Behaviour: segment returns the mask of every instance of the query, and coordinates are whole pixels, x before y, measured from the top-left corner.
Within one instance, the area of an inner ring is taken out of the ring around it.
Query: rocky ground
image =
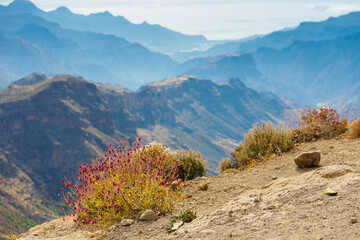
[[[77,228],[71,219],[57,219],[32,228],[27,233],[20,235],[18,239],[158,239],[305,239],[360,239],[360,140],[350,140],[344,137],[335,139],[318,141],[313,143],[300,144],[289,153],[274,158],[251,169],[236,173],[231,173],[213,177],[200,178],[188,182],[184,190],[189,197],[179,206],[174,215],[185,209],[190,208],[197,212],[197,218],[192,223],[187,223],[175,232],[168,234],[166,229],[169,224],[170,216],[163,217],[153,222],[136,222],[130,226],[124,227],[117,223],[102,230],[93,232],[88,229]],[[319,168],[298,169],[294,162],[294,158],[301,152],[320,150],[322,157]],[[326,188],[331,188],[337,192],[336,197],[325,194]],[[204,183],[208,183],[208,190],[199,189]]]

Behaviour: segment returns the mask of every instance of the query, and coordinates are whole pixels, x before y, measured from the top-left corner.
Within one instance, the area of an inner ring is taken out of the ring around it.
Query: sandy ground
[[[163,217],[154,222],[138,222],[128,227],[122,227],[118,222],[102,231],[94,232],[83,229],[77,228],[70,219],[63,220],[59,219],[34,227],[24,234],[20,235],[20,239],[171,239],[317,239],[360,239],[360,140],[349,140],[344,137],[297,145],[292,151],[260,164],[251,169],[236,173],[222,175],[214,177],[204,177],[189,181],[183,191],[191,196],[181,203],[174,214],[189,208],[193,209],[197,214],[198,218],[191,223],[187,223],[175,232],[168,234],[166,229],[169,224],[170,216]],[[305,169],[296,168],[293,158],[302,152],[314,150],[321,150],[322,156],[320,167]],[[329,186],[339,193],[335,196],[326,195],[325,191]],[[210,187],[205,192],[198,188],[205,183]]]

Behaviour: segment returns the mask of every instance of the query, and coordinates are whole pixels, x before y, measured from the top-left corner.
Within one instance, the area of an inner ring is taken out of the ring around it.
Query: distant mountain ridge
[[[309,103],[320,103],[326,101],[343,107],[348,98],[354,97],[353,88],[358,85],[360,77],[360,32],[356,34],[331,40],[317,41],[296,41],[288,47],[281,50],[277,50],[266,48],[259,49],[254,55],[255,60],[260,71],[266,75],[283,88],[278,91],[287,91],[286,96]],[[355,107],[359,102],[349,107]],[[343,98],[338,97],[343,94]]]
[[[67,74],[80,75],[95,81],[121,84],[131,89],[135,89],[147,82],[154,81],[170,76],[177,64],[166,55],[152,52],[137,43],[131,43],[124,39],[111,35],[107,35],[90,32],[83,32],[61,28],[59,24],[48,21],[31,13],[24,13],[13,15],[6,15],[0,11],[0,30],[0,37],[8,40],[3,42],[1,50],[3,58],[0,57],[0,71],[12,74],[18,76],[25,76],[37,71],[53,75],[62,74]],[[27,59],[36,59],[32,62],[27,62]],[[18,46],[14,47],[12,42],[16,42]],[[26,66],[20,68],[15,66]],[[31,51],[27,50],[31,47]]]
[[[164,143],[173,148],[189,148],[201,152],[208,161],[208,173],[217,171],[219,161],[233,150],[235,146],[254,122],[264,120],[281,121],[293,107],[275,96],[263,96],[248,88],[239,79],[232,79],[219,84],[189,76],[180,76],[145,85],[135,92],[119,86],[89,82],[81,78],[70,76],[49,77],[42,74],[33,74],[16,82],[0,92],[0,165],[3,170],[0,174],[0,222],[4,228],[0,228],[0,232],[14,233],[27,229],[34,223],[39,223],[58,215],[56,196],[61,187],[61,180],[65,175],[70,180],[74,177],[80,162],[87,162],[96,157],[110,144],[116,145],[118,140],[129,139],[131,143],[136,137],[142,137],[145,143],[156,140]],[[8,183],[15,183],[10,187]]]
[[[235,53],[202,58],[195,58],[179,65],[176,70],[177,74],[183,73],[212,79],[219,81],[232,77],[239,77],[250,87],[258,91],[265,90],[290,98],[305,104],[315,104],[328,103],[340,108],[359,106],[359,93],[353,90],[358,84],[360,76],[359,74],[360,58],[359,54],[360,12],[355,12],[336,18],[330,18],[326,21],[302,23],[295,29],[277,32],[240,43],[239,47]]]
[[[166,54],[171,54],[181,50],[189,50],[195,48],[201,47],[208,44],[206,38],[200,35],[192,36],[180,33],[166,28],[159,25],[151,25],[145,22],[141,24],[134,24],[121,16],[113,16],[110,12],[95,13],[88,15],[75,14],[65,7],[60,7],[55,10],[47,12],[41,10],[35,6],[32,2],[25,0],[15,0],[6,7],[0,8],[0,15],[13,15],[25,13],[29,13],[43,18],[49,21],[59,23],[63,29],[64,28],[80,31],[89,31],[97,33],[108,34],[114,35],[118,37],[123,38],[131,42],[136,42],[141,44],[153,51],[160,52]]]
[[[259,48],[264,47],[281,50],[281,49],[290,45],[295,41],[314,41],[329,40],[355,34],[360,32],[360,12],[351,12],[351,13],[337,17],[331,17],[326,20],[318,22],[302,22],[295,28],[276,31],[266,35],[260,36],[255,36],[242,40],[232,41],[222,44],[216,45],[205,51],[194,52],[192,53],[180,55],[176,58],[183,60],[187,58],[205,57],[209,57],[217,55],[228,54],[237,52],[238,53],[248,53],[257,51]]]

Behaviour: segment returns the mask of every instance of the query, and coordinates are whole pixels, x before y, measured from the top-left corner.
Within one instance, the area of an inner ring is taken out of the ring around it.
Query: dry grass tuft
[[[355,120],[349,125],[349,128],[350,132],[348,133],[348,137],[351,139],[360,138],[360,118],[359,118]]]

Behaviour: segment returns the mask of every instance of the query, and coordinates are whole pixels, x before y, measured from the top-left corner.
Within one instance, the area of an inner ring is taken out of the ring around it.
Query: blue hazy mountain
[[[360,32],[360,12],[354,12],[335,18],[332,17],[325,21],[319,22],[305,22],[301,23],[298,27],[292,30],[278,31],[265,36],[261,38],[257,38],[240,44],[238,51],[240,52],[244,52],[254,51],[261,47],[266,47],[278,49],[281,49],[291,44],[295,41],[311,41],[328,40],[354,34]]]
[[[6,7],[0,8],[0,14],[5,15],[10,15],[28,13],[39,16],[49,21],[58,23],[64,28],[82,31],[89,31],[98,33],[114,35],[132,42],[137,42],[153,51],[171,54],[181,50],[189,50],[209,44],[206,38],[200,35],[193,36],[180,33],[166,28],[159,25],[152,25],[145,22],[138,24],[133,24],[125,18],[121,16],[114,16],[108,12],[96,13],[88,15],[75,14],[65,7],[60,7],[54,11],[46,12],[41,10],[29,1],[23,0],[16,0]]]
[[[296,29],[281,31],[240,43],[238,50],[243,53],[220,55],[215,57],[199,58],[192,59],[179,65],[176,73],[180,72],[193,75],[221,81],[231,77],[238,77],[243,80],[245,84],[257,90],[264,90],[271,91],[307,104],[323,103],[325,98],[329,102],[339,106],[353,106],[360,103],[359,93],[353,89],[359,89],[360,69],[360,12],[355,12],[336,18],[331,18],[322,22],[308,22],[300,24]]]
[[[354,96],[351,92],[355,86],[358,86],[360,75],[360,33],[349,36],[337,38],[332,40],[316,41],[297,41],[285,48],[281,50],[266,48],[259,49],[254,55],[258,68],[263,73],[278,84],[286,87],[282,89],[283,94],[293,98],[309,103],[323,102],[326,97],[330,102],[337,98],[337,104],[342,104],[347,101],[346,98],[350,98]],[[342,99],[338,99],[340,95],[344,95]]]
[[[331,17],[325,21],[317,22],[305,22],[301,23],[295,28],[278,31],[262,36],[254,36],[252,37],[220,44],[214,46],[205,51],[201,51],[188,53],[181,53],[177,54],[175,59],[183,61],[193,58],[202,57],[212,57],[210,56],[239,52],[253,52],[262,47],[281,49],[290,45],[295,41],[311,41],[328,40],[354,34],[360,32],[360,12],[353,12],[346,15],[335,17]]]
[[[242,80],[247,86],[258,91],[264,91],[273,90],[273,83],[260,71],[259,71],[252,55],[250,54],[230,54],[226,55],[221,55],[213,57],[205,58],[198,58],[190,60],[178,66],[175,72],[175,75],[184,74],[191,75],[206,79],[210,79],[218,83],[230,78],[238,78]]]
[[[152,52],[141,45],[136,43],[132,43],[122,38],[111,35],[96,33],[88,31],[80,31],[64,29],[57,23],[50,22],[41,17],[32,14],[35,10],[19,14],[19,11],[14,11],[15,15],[7,15],[0,8],[0,34],[5,38],[10,40],[13,39],[18,45],[22,44],[25,45],[17,49],[28,49],[31,44],[32,48],[32,54],[35,59],[39,59],[44,57],[43,63],[49,62],[49,66],[38,64],[39,61],[29,62],[25,62],[20,53],[13,55],[14,49],[3,46],[1,52],[3,56],[10,56],[12,62],[16,62],[15,66],[27,66],[23,68],[11,67],[5,67],[11,63],[6,63],[0,67],[0,71],[5,72],[19,76],[24,76],[36,72],[43,72],[50,75],[59,74],[69,74],[80,75],[89,79],[100,82],[110,82],[119,84],[132,89],[135,89],[147,82],[155,81],[170,76],[176,64],[169,56],[158,53]],[[17,6],[18,1],[11,3],[7,8],[16,9],[13,5]],[[24,1],[23,3],[33,6],[30,2]],[[61,64],[66,62],[66,68]]]
[[[360,88],[359,82],[360,76],[360,33],[352,35],[336,38],[331,40],[313,41],[296,41],[289,46],[280,50],[271,48],[260,48],[255,53],[241,54],[234,54],[222,55],[214,57],[193,59],[179,65],[176,71],[178,75],[180,72],[200,77],[212,79],[217,82],[219,82],[231,77],[238,77],[248,86],[259,91],[271,91],[283,96],[308,104],[314,104],[326,101],[334,104],[338,106],[342,106],[346,105],[350,107],[360,103],[359,91],[353,91]]]
[[[34,71],[34,69],[38,69],[43,72],[50,72],[54,74],[58,74],[64,72],[69,71],[69,67],[65,63],[59,59],[53,54],[35,45],[20,38],[8,38],[0,35],[0,71],[5,73],[9,75],[13,74],[14,75],[21,76],[25,75]]]

